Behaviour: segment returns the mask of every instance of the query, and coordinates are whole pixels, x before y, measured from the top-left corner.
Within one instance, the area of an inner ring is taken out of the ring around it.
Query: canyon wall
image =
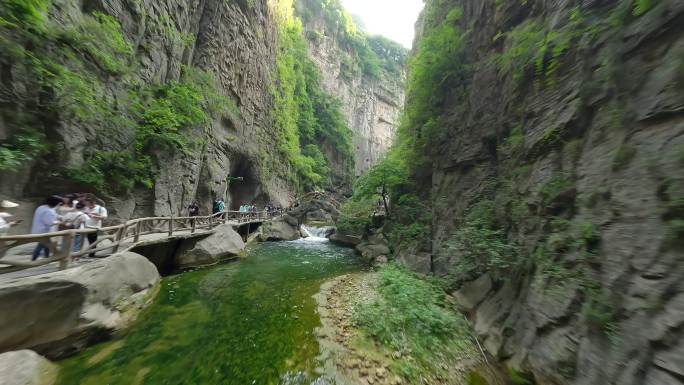
[[[414,172],[424,195],[432,200],[432,241],[412,253],[398,252],[401,260],[418,270],[447,277],[486,351],[508,367],[519,383],[592,385],[603,384],[640,385],[684,384],[684,172],[684,2],[676,0],[643,1],[429,0],[419,26],[418,44],[429,44],[454,26],[459,29],[452,41],[464,43],[451,57],[456,65],[438,76],[445,88],[434,88],[437,126],[442,132],[420,151],[429,161]],[[409,112],[419,96],[408,94],[406,107]]]
[[[314,10],[312,15],[303,19],[311,58],[320,70],[323,89],[339,98],[347,123],[353,134],[353,145],[355,156],[355,176],[361,175],[381,160],[392,144],[398,125],[404,102],[405,64],[407,50],[397,45],[394,52],[382,52],[384,47],[375,45],[376,53],[384,59],[395,63],[400,72],[392,73],[382,67],[376,76],[368,76],[359,67],[359,60],[354,49],[344,41],[344,32],[340,30],[338,25],[330,24],[323,12]],[[307,1],[302,1],[299,6],[302,15],[301,7],[307,7]]]
[[[227,198],[234,205],[250,199],[270,200],[286,205],[293,188],[282,178],[263,175],[261,154],[277,146],[270,134],[272,99],[269,90],[276,57],[276,29],[271,10],[265,1],[241,1],[229,2],[216,0],[170,1],[96,1],[55,0],[50,4],[45,28],[49,30],[77,28],[95,11],[112,17],[121,24],[123,36],[133,49],[133,56],[124,64],[129,68],[120,75],[96,69],[93,83],[103,87],[102,98],[112,100],[114,105],[126,101],[130,89],[152,84],[167,84],[180,81],[183,66],[201,69],[213,75],[221,93],[233,101],[239,110],[212,116],[206,125],[189,129],[181,135],[204,141],[186,152],[165,148],[154,148],[150,151],[157,159],[158,173],[151,188],[136,186],[130,195],[106,197],[114,217],[126,218],[140,216],[183,214],[192,200],[198,200],[205,214],[209,212],[214,197],[223,196],[226,190],[226,175],[231,174],[245,177],[245,184],[235,188]],[[64,170],[80,170],[92,163],[96,152],[128,151],[137,132],[124,124],[118,125],[104,119],[86,123],[58,110],[38,118],[37,130],[44,130],[48,143],[47,151],[15,172],[3,172],[0,193],[14,199],[74,191],[94,191],[94,187],[65,176]],[[8,94],[27,92],[21,88],[28,82],[20,65],[6,60],[4,64],[3,88]],[[23,127],[11,124],[11,113],[22,113],[27,105],[6,100],[3,112],[3,139],[10,138]],[[92,59],[85,58],[85,65],[92,65]]]
[[[0,18],[19,22],[3,24],[9,44],[3,47],[0,110],[0,197],[21,201],[28,217],[36,202],[47,195],[70,192],[93,192],[104,198],[113,219],[158,215],[183,215],[191,202],[198,201],[204,214],[211,212],[211,203],[215,197],[225,197],[229,209],[253,201],[288,206],[303,188],[292,174],[298,172],[283,143],[290,140],[275,115],[277,88],[282,87],[277,59],[283,51],[280,26],[288,24],[288,1],[244,0],[141,1],[135,0],[41,0],[24,7],[37,7],[37,17],[21,8],[2,8]],[[311,45],[311,57],[320,67],[323,90],[342,101],[340,109],[354,131],[353,141],[359,173],[373,163],[389,145],[401,100],[400,82],[384,77],[369,80],[360,75],[346,82],[336,80],[342,56],[330,54],[323,46],[338,50],[333,39],[319,48]],[[348,157],[331,138],[319,144],[332,171],[330,183],[352,185]],[[244,177],[244,181],[228,184],[227,175]],[[298,126],[302,124],[297,112],[287,111]],[[355,57],[354,47],[346,47],[345,56]]]

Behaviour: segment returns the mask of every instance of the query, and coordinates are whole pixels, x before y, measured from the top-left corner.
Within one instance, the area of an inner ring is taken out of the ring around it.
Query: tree
[[[401,186],[406,185],[409,181],[409,177],[407,168],[403,160],[394,153],[390,153],[385,159],[370,170],[358,180],[355,190],[355,195],[359,198],[370,198],[376,195],[380,195],[388,218],[390,215],[389,198],[391,194],[397,191]]]

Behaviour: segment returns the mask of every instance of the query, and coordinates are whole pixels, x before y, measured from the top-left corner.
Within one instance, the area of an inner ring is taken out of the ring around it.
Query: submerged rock
[[[71,269],[37,276],[12,280],[0,283],[0,333],[0,351],[25,348],[31,348],[51,358],[63,357],[74,353],[91,343],[127,326],[144,306],[160,280],[160,276],[155,266],[143,256],[130,252],[125,252]]]
[[[21,350],[0,354],[0,385],[51,385],[56,382],[58,371],[58,366],[31,350]]]
[[[212,235],[202,239],[194,244],[190,244],[181,249],[176,257],[176,266],[181,267],[186,267],[212,264],[238,256],[244,251],[245,245],[241,237],[233,228],[230,224],[225,224],[217,227]]]

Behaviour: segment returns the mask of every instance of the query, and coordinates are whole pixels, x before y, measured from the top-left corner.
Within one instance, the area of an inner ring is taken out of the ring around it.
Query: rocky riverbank
[[[508,383],[506,374],[484,358],[482,349],[478,348],[470,328],[456,309],[456,299],[438,294],[436,285],[424,283],[422,288],[414,291],[401,289],[402,285],[414,283],[418,278],[391,264],[375,272],[362,272],[341,276],[323,283],[319,293],[315,296],[322,325],[316,331],[321,350],[322,373],[340,385],[391,385],[404,384],[451,385],[490,385]],[[380,307],[384,318],[371,327],[363,321],[364,313]],[[420,305],[414,315],[406,309],[406,303],[415,303]],[[389,333],[390,337],[380,337],[372,333],[381,324],[384,333]],[[386,339],[412,340],[397,346]],[[438,324],[442,326],[441,332],[436,330]]]
[[[394,385],[405,383],[401,377],[391,371],[390,366],[393,359],[392,355],[377,348],[354,326],[353,317],[354,308],[360,304],[372,301],[377,295],[377,273],[362,272],[338,277],[323,284],[319,293],[315,296],[322,325],[316,330],[321,348],[321,360],[324,364],[325,372],[335,378],[336,383],[343,385],[359,384]]]

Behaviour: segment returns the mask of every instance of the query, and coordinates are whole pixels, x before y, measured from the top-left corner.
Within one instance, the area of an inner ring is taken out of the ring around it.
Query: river
[[[332,277],[364,269],[363,265],[351,249],[343,248],[316,237],[292,242],[258,244],[249,248],[247,258],[239,262],[191,271],[163,278],[156,301],[143,312],[133,326],[123,335],[112,341],[94,346],[80,354],[61,362],[60,385],[80,384],[87,385],[187,384],[212,385],[325,384],[317,373],[319,348],[314,330],[320,323],[313,297],[322,282]]]

